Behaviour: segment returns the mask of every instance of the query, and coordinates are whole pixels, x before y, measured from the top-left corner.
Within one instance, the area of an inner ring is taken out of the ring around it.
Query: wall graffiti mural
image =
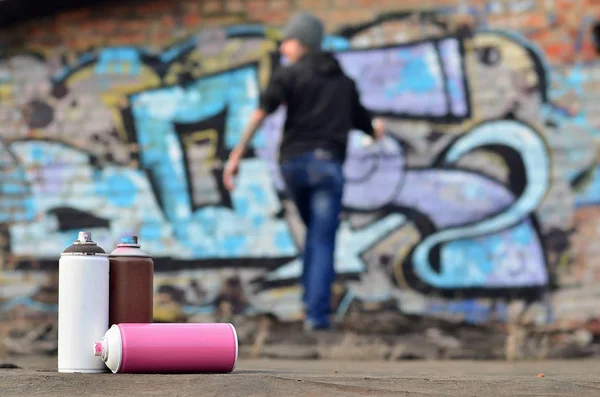
[[[22,311],[33,317],[56,312],[56,258],[81,229],[91,230],[99,244],[109,251],[123,234],[138,234],[144,248],[156,258],[155,318],[162,321],[199,319],[203,316],[268,312],[287,320],[300,316],[298,281],[303,234],[299,220],[286,197],[276,163],[276,150],[286,109],[282,108],[267,120],[242,161],[238,188],[230,194],[221,184],[223,165],[272,71],[279,66],[277,30],[258,24],[231,23],[221,27],[207,27],[161,47],[115,43],[64,53],[21,47],[0,59],[0,312]],[[552,64],[534,37],[496,29],[480,21],[467,32],[450,24],[454,13],[429,11],[392,14],[341,30],[325,39],[324,48],[334,51],[345,71],[356,80],[366,108],[387,119],[391,134],[375,144],[358,131],[352,131],[345,168],[344,216],[335,263],[340,285],[334,310],[341,319],[351,302],[394,302],[396,310],[424,315],[458,311],[467,319],[484,318],[494,299],[540,299],[549,291],[591,285],[599,272],[590,266],[600,195],[595,144],[598,131],[587,80],[595,78],[594,65]]]

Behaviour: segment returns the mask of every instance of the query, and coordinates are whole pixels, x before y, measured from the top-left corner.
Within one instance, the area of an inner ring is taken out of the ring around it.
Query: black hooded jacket
[[[334,156],[342,161],[345,159],[348,136],[351,129],[357,129],[373,136],[371,116],[361,103],[354,81],[345,75],[336,59],[330,53],[320,52],[310,53],[293,65],[278,68],[274,73],[268,86],[261,96],[260,103],[261,109],[270,114],[282,104],[287,106],[287,115],[280,147],[280,161],[284,161],[300,154],[317,149],[329,150]]]

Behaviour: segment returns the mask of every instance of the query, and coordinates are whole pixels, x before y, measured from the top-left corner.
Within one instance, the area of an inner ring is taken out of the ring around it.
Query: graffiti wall
[[[236,191],[229,193],[221,184],[223,164],[238,139],[272,71],[281,65],[277,51],[280,25],[290,9],[270,17],[275,23],[253,19],[251,6],[243,16],[222,10],[210,18],[192,2],[154,2],[116,12],[123,21],[106,18],[113,9],[82,10],[27,24],[15,30],[0,48],[0,315],[20,328],[44,323],[56,315],[56,275],[58,254],[85,228],[106,251],[112,250],[121,236],[135,234],[155,260],[155,320],[162,321],[226,318],[234,314],[270,313],[285,321],[301,318],[298,282],[304,229],[286,195],[277,166],[277,145],[286,111],[282,107],[264,124],[243,161]],[[357,22],[338,21],[339,9],[323,15],[331,25],[323,47],[334,52],[346,73],[355,78],[365,107],[386,119],[391,132],[382,142],[373,143],[359,131],[352,131],[345,168],[344,219],[338,235],[336,299],[332,306],[337,319],[343,319],[350,307],[383,308],[427,316],[449,316],[482,323],[493,315],[502,316],[510,299],[546,300],[550,309],[543,321],[581,324],[598,316],[600,279],[595,241],[600,223],[600,181],[597,154],[600,121],[595,115],[598,73],[591,33],[592,23],[576,12],[561,17],[566,1],[535,2],[457,1],[454,9],[432,2],[427,10],[401,9]]]

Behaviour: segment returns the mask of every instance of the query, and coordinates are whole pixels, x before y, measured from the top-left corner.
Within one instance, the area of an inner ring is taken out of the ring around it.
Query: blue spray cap
[[[134,245],[138,245],[138,237],[136,236],[129,236],[125,237],[122,237],[120,240],[120,244]]]

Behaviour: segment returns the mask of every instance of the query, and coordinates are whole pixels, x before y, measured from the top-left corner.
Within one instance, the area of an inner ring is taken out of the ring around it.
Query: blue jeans
[[[303,271],[301,282],[304,289],[303,299],[306,309],[306,321],[317,327],[325,328],[329,327],[329,319],[331,299],[331,288],[335,278],[334,259],[335,243],[342,203],[343,187],[344,183],[342,162],[334,158],[327,152],[316,150],[295,157],[281,164],[281,169],[288,191],[295,203],[302,219],[306,226],[306,236],[303,257]]]

